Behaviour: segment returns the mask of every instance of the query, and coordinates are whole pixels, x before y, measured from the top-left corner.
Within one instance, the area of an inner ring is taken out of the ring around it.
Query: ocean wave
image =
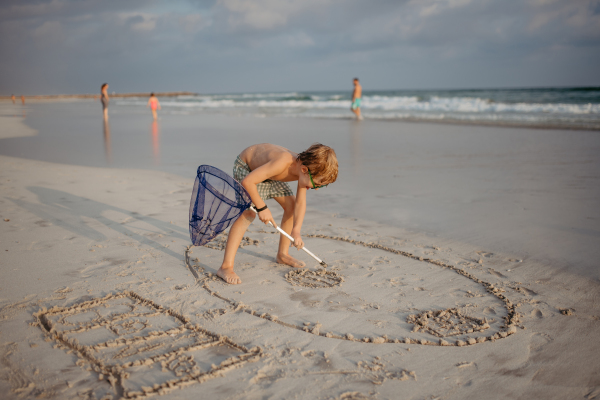
[[[424,91],[385,91],[364,93],[361,107],[365,116],[372,119],[481,122],[486,123],[514,123],[528,125],[552,125],[600,128],[600,88],[583,89],[543,89]],[[281,93],[251,93],[190,95],[160,99],[164,112],[179,110],[186,113],[205,112],[268,116],[335,118],[350,118],[350,92],[285,92]],[[114,100],[118,106],[145,107],[148,98],[118,98]]]
[[[514,103],[495,102],[489,99],[462,97],[449,98],[434,96],[427,101],[422,101],[415,97],[397,98],[387,98],[380,96],[374,96],[371,98],[366,96],[363,101],[363,108],[368,109],[397,110],[426,111],[439,111],[473,113],[491,112],[498,113],[514,112],[519,113],[542,113],[565,114],[600,114],[600,104],[536,103],[526,103],[522,102]]]
[[[496,102],[489,99],[464,97],[455,97],[451,98],[434,96],[427,100],[423,100],[416,96],[382,96],[363,96],[361,108],[365,110],[399,111],[474,113],[536,113],[559,114],[600,114],[600,104],[538,103],[532,103],[518,102],[514,103]],[[235,101],[241,97],[207,96],[197,96],[193,98],[162,99],[161,104],[166,107],[195,108],[239,108],[310,109],[348,109],[350,105],[349,100],[308,95],[297,95],[284,97],[280,95],[277,99],[259,98],[255,96],[242,101]],[[146,100],[130,99],[119,99],[117,103],[125,105],[146,105]]]

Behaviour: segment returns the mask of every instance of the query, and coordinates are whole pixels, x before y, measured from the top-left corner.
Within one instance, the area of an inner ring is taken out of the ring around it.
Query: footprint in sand
[[[491,268],[488,268],[488,272],[492,275],[502,278],[506,278],[506,276],[499,272]]]
[[[541,310],[537,309],[534,309],[531,313],[531,317],[538,318],[543,318],[543,314]]]

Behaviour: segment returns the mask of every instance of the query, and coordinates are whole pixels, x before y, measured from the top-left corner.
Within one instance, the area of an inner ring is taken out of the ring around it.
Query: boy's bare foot
[[[288,265],[295,268],[300,268],[305,267],[305,263],[295,259],[288,254],[278,254],[275,260],[279,263]]]
[[[239,284],[242,282],[238,275],[231,269],[225,269],[222,267],[217,271],[217,275],[221,278],[226,282],[230,284]]]

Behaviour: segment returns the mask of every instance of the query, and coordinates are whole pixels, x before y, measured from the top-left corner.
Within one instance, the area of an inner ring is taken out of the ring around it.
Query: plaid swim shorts
[[[257,184],[258,195],[265,201],[272,198],[279,197],[292,196],[294,195],[288,183],[274,180],[267,179],[267,180]],[[239,155],[234,162],[233,172],[233,176],[236,181],[241,182],[251,171],[248,165],[240,159]]]

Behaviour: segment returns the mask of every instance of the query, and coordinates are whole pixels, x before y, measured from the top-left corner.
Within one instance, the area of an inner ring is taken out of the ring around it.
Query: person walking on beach
[[[14,104],[16,103],[16,99],[14,94],[12,94],[11,97],[12,103]]]
[[[160,110],[161,108],[160,104],[154,93],[151,93],[148,101],[147,106],[151,108],[153,117],[155,121],[157,118],[157,114],[156,109]]]
[[[271,223],[277,226],[265,202],[265,200],[273,198],[283,207],[283,215],[280,227],[294,238],[293,246],[301,250],[304,246],[300,233],[306,209],[307,189],[318,189],[336,181],[338,173],[338,164],[336,154],[332,148],[318,143],[313,144],[306,150],[298,154],[278,145],[264,143],[251,146],[242,151],[235,160],[233,168],[234,179],[241,183],[248,193],[258,212],[259,219],[266,224]],[[223,262],[216,274],[229,284],[238,284],[242,282],[238,275],[234,272],[234,260],[244,234],[256,215],[254,211],[246,210],[234,223],[229,232]],[[298,268],[306,265],[290,256],[288,252],[290,240],[281,235],[276,262]],[[287,182],[298,181],[296,197]]]
[[[107,92],[109,85],[105,82],[101,87],[101,95],[100,99],[102,104],[103,110],[103,116],[105,120],[108,119],[108,113],[109,97]]]
[[[23,105],[25,105],[25,99],[24,95],[21,95],[22,106]]]
[[[353,82],[354,86],[352,97],[351,110],[356,116],[358,120],[362,120],[363,118],[361,114],[360,105],[361,107],[362,88],[359,82],[359,78],[354,78]]]

